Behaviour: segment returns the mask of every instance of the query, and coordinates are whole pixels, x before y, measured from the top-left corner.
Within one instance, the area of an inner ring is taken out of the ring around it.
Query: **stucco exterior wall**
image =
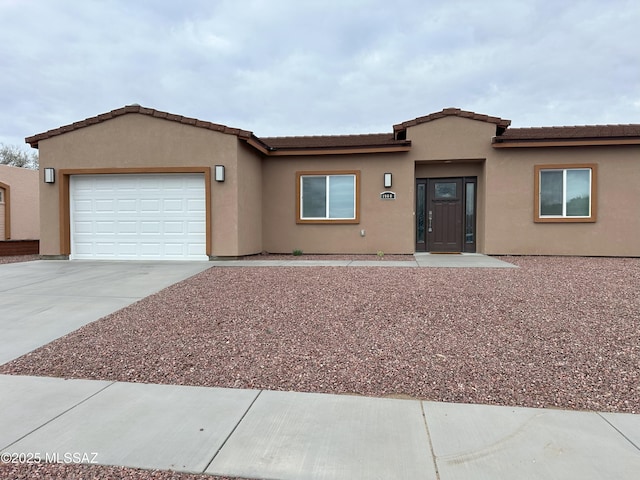
[[[240,180],[238,187],[238,242],[237,255],[250,255],[262,252],[262,211],[263,207],[262,200],[262,158],[256,151],[240,141],[238,153],[238,176]]]
[[[267,159],[263,166],[263,246],[265,251],[275,253],[291,253],[295,248],[307,253],[374,253],[378,252],[406,254],[414,252],[414,164],[406,153],[388,154],[284,157]],[[329,224],[296,224],[296,171],[337,171],[341,170],[359,170],[361,186],[360,193],[360,222],[356,224],[333,225]],[[384,173],[392,173],[392,186],[389,190],[397,194],[396,200],[380,200],[380,193],[384,191],[383,178]]]
[[[0,182],[11,186],[11,239],[40,238],[41,255],[64,255],[65,181],[62,172],[117,173],[121,169],[134,169],[138,174],[150,169],[196,168],[210,172],[209,195],[210,255],[223,257],[255,254],[260,252],[289,253],[298,248],[306,253],[413,253],[415,249],[415,178],[477,177],[476,251],[487,254],[640,256],[640,216],[636,211],[640,203],[639,146],[493,148],[491,141],[496,134],[496,124],[452,115],[409,127],[406,133],[412,144],[409,152],[329,155],[266,156],[233,135],[135,113],[40,140],[40,168],[55,167],[58,179],[54,185],[44,184],[38,172],[0,166]],[[534,223],[534,166],[543,165],[597,164],[597,221],[593,223]],[[296,222],[296,172],[334,172],[359,170],[359,224],[301,224]],[[225,165],[225,182],[216,182],[213,173],[214,165]],[[383,173],[392,173],[393,185],[388,189],[383,187]],[[381,200],[380,193],[387,190],[396,192],[396,200]],[[17,189],[16,182],[32,187]]]
[[[237,224],[226,219],[238,219],[237,182],[237,158],[238,140],[235,136],[138,114],[128,114],[104,122],[40,141],[40,168],[55,167],[58,175],[62,169],[114,169],[131,168],[136,169],[174,167],[212,167],[216,164],[225,164],[229,180],[222,184],[215,182],[211,174],[211,190],[212,202],[217,208],[210,208],[212,231],[212,246],[231,245],[232,251],[238,244]],[[41,234],[40,251],[41,255],[59,255],[63,253],[61,247],[61,212],[65,207],[60,202],[63,183],[59,174],[55,184],[40,183]]]
[[[415,126],[407,129],[407,139],[412,141],[410,156],[415,161],[452,160],[478,160],[487,158],[492,154],[491,139],[496,133],[496,124],[458,117],[446,117]]]
[[[486,254],[528,254],[608,256],[640,256],[640,216],[637,212],[637,207],[640,203],[640,190],[638,156],[638,146],[612,146],[608,147],[573,147],[497,149],[487,165],[487,181],[486,230]],[[534,223],[535,200],[534,195],[534,166],[553,164],[586,164],[597,164],[597,219],[595,223]]]
[[[38,171],[16,167],[0,165],[0,187],[4,187],[5,193],[4,205],[2,205],[3,215],[2,221],[3,227],[3,234],[0,240],[36,240],[40,238],[39,194],[38,189],[40,176]],[[4,225],[7,215],[10,224],[8,230]]]

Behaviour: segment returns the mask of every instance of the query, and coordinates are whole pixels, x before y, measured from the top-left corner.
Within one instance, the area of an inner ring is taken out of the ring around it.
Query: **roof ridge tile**
[[[66,125],[37,134],[26,138],[25,141],[33,147],[37,148],[39,141],[103,122],[117,117],[131,113],[136,113],[166,120],[194,126],[246,138],[252,137],[253,133],[242,129],[227,127],[227,126],[199,120],[195,118],[182,116],[145,107],[135,104],[122,107]]]
[[[511,124],[511,120],[503,119],[499,117],[491,116],[470,111],[462,110],[456,107],[449,107],[437,112],[436,112],[397,124],[393,126],[394,133],[407,128],[431,121],[449,116],[457,116],[463,118],[468,118],[473,120],[482,121],[495,124],[500,127],[506,128]]]

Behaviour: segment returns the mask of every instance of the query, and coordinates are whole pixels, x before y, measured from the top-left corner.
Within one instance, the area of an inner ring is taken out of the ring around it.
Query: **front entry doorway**
[[[421,251],[441,253],[476,252],[476,195],[477,177],[452,177],[450,178],[432,178],[416,180],[416,251]]]

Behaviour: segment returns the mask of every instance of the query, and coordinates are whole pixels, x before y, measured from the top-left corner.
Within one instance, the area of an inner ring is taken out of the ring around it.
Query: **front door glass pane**
[[[417,231],[417,243],[425,243],[425,190],[426,184],[418,184],[417,187],[417,208],[416,206],[417,223],[416,227]]]
[[[475,239],[474,231],[475,219],[475,183],[466,183],[466,187],[465,224],[465,243],[474,243]]]
[[[436,182],[435,185],[435,199],[453,199],[457,198],[457,191],[455,182]]]

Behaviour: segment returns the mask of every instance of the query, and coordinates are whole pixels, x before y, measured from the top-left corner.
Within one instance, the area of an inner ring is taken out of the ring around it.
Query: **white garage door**
[[[71,259],[197,260],[207,260],[206,249],[206,217],[204,174],[117,174],[113,175],[75,175],[70,178]]]

